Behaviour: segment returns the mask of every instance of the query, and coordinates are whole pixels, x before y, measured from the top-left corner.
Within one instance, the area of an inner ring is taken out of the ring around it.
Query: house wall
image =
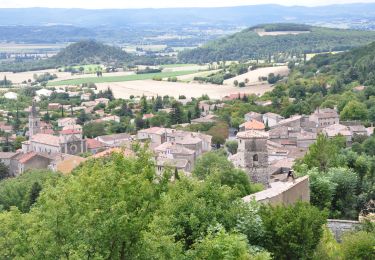
[[[49,164],[50,164],[51,160],[48,159],[43,157],[37,156],[35,156],[35,157],[31,159],[24,164],[19,163],[19,174],[21,174],[26,171],[30,169],[47,169]]]
[[[293,186],[286,190],[272,197],[267,198],[258,202],[264,203],[268,203],[272,205],[277,205],[281,204],[290,205],[294,204],[299,201],[308,202],[310,201],[310,196],[309,181],[308,177],[303,177],[304,179],[298,182]]]
[[[48,153],[59,153],[60,151],[60,147],[58,146],[53,146],[45,144],[35,143],[37,142],[32,142],[30,145],[29,151],[41,152]]]

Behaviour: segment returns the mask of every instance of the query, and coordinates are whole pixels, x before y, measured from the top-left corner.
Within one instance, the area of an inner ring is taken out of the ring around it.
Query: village
[[[289,204],[302,197],[308,202],[309,198],[308,178],[304,178],[304,183],[299,185],[297,191],[290,186],[288,175],[291,171],[296,160],[303,157],[311,144],[315,143],[319,134],[332,138],[339,135],[344,137],[349,147],[355,137],[372,135],[374,128],[364,126],[357,122],[341,122],[337,110],[329,108],[317,108],[311,115],[294,115],[287,119],[276,113],[268,112],[263,114],[251,111],[245,114],[241,124],[236,128],[220,125],[229,129],[222,133],[222,129],[213,131],[200,131],[199,128],[211,127],[221,123],[217,112],[235,102],[241,102],[249,96],[243,93],[235,93],[227,96],[220,100],[201,99],[195,100],[183,98],[156,109],[156,113],[143,108],[157,103],[154,97],[134,97],[129,107],[124,103],[112,109],[107,109],[118,101],[111,94],[111,89],[106,90],[107,99],[101,90],[97,95],[91,88],[76,88],[54,90],[43,88],[36,91],[31,106],[26,109],[27,119],[25,137],[19,146],[10,151],[4,151],[7,144],[16,142],[17,132],[7,121],[0,122],[0,128],[6,137],[2,137],[3,152],[0,153],[0,160],[8,169],[10,177],[18,176],[29,170],[38,169],[47,169],[65,174],[69,174],[82,163],[91,158],[105,157],[114,152],[119,152],[127,156],[135,156],[132,147],[135,143],[145,144],[153,155],[158,174],[162,174],[167,169],[172,169],[190,176],[196,162],[202,154],[221,148],[227,148],[228,159],[236,167],[245,171],[253,182],[263,184],[268,194],[274,186],[277,193],[267,197],[267,201],[275,199],[290,189],[294,194]],[[197,115],[189,116],[187,123],[182,123],[177,119],[174,125],[163,123],[152,122],[161,113],[165,116],[177,116],[175,111],[188,106],[195,103],[194,108]],[[116,130],[116,133],[106,134],[105,128],[89,137],[84,132],[84,128],[88,126],[92,128],[124,122],[124,115],[132,115],[132,119],[126,121],[130,126],[131,131]],[[49,102],[45,110],[41,111],[38,105],[56,95],[79,99],[75,106]],[[272,105],[271,101],[257,101],[257,106],[266,107]],[[7,92],[3,98],[17,99],[17,93]],[[228,149],[228,143],[234,143],[235,149]],[[54,123],[50,114],[58,114]]]

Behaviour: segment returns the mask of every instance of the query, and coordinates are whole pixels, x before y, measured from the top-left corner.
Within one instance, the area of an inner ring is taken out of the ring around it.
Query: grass
[[[82,78],[66,80],[49,82],[48,85],[49,86],[74,85],[78,85],[86,83],[97,83],[120,82],[129,81],[146,80],[151,79],[155,77],[167,78],[168,77],[175,77],[179,76],[192,74],[197,72],[197,70],[192,70],[194,71],[187,71],[165,72],[157,73],[141,74],[137,74],[124,76],[96,77]]]
[[[98,70],[101,71],[103,70],[101,65],[97,64],[90,64],[86,65],[82,65],[72,66],[72,68],[76,69],[78,71],[80,67],[83,67],[84,69],[84,73],[94,73]],[[63,68],[66,69],[66,68],[67,67]]]

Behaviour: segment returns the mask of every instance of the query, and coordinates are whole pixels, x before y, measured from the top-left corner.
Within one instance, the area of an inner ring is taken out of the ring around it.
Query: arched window
[[[253,161],[258,161],[258,155],[256,153],[253,157]]]

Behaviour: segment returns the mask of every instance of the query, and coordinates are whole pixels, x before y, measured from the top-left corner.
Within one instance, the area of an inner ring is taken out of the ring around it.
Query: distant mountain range
[[[159,44],[178,47],[186,47],[197,46],[208,41],[251,26],[268,23],[300,23],[323,26],[367,30],[375,30],[375,4],[346,4],[317,7],[303,7],[299,6],[291,7],[276,5],[258,5],[235,7],[209,8],[140,9],[103,9],[99,10],[79,9],[24,8],[0,9],[0,42],[37,43],[75,42],[80,40],[95,39],[106,43],[131,44],[141,45],[146,44]]]
[[[375,4],[350,4],[326,6],[314,7],[307,7],[297,6],[291,7],[276,5],[258,5],[235,7],[209,8],[184,8],[162,9],[103,9],[99,10],[77,9],[24,8],[14,9],[0,9],[0,25],[66,25],[71,25],[80,27],[115,26],[147,26],[175,25],[204,23],[213,24],[228,24],[246,26],[250,26],[262,23],[287,22],[309,23],[320,22],[329,22],[339,19],[345,20],[350,19],[369,19],[373,20],[375,16]]]

